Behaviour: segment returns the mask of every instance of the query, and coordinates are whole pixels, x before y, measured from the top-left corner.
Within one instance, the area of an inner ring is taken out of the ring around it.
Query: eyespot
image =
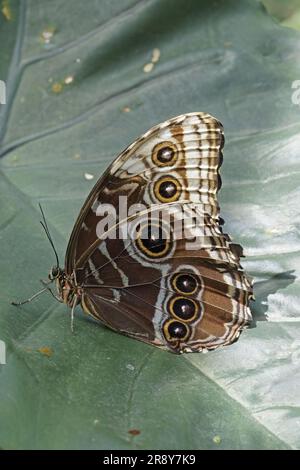
[[[182,294],[188,295],[192,295],[196,292],[197,288],[200,284],[199,279],[197,278],[193,275],[189,273],[179,273],[174,276],[171,282],[174,289],[176,291]]]
[[[176,161],[178,157],[178,151],[176,146],[173,142],[165,141],[167,142],[162,142],[156,145],[155,146],[152,151],[152,160],[154,164],[161,167],[173,165]]]
[[[186,341],[190,335],[190,330],[189,326],[179,321],[175,320],[168,320],[168,321],[164,323],[163,328],[164,334],[167,340],[171,342],[180,340],[181,341]]]
[[[170,313],[176,318],[184,322],[190,322],[196,319],[198,315],[199,309],[198,303],[194,300],[183,296],[176,296],[171,299],[168,305]]]
[[[166,176],[168,177],[163,177],[159,179],[155,182],[154,189],[154,193],[157,199],[162,202],[172,202],[178,200],[180,196],[181,192],[181,185],[175,177],[171,176]]]
[[[152,223],[152,224],[147,223],[139,228],[137,236],[136,243],[137,247],[147,256],[151,258],[157,258],[165,256],[169,253],[172,247],[170,236],[167,231],[166,228],[159,224]]]

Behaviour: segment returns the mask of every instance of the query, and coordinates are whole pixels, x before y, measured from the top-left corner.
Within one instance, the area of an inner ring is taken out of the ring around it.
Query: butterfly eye
[[[174,341],[178,340],[185,341],[187,340],[190,334],[190,330],[188,326],[187,325],[176,320],[169,320],[164,324],[163,328],[165,336],[168,341]]]
[[[168,235],[167,231],[161,225],[157,224],[146,224],[140,228],[137,238],[136,242],[137,246],[143,253],[149,257],[153,258],[165,256],[169,252],[171,248],[171,244]]]
[[[153,148],[152,155],[152,160],[154,164],[160,166],[160,167],[165,166],[169,166],[173,165],[176,161],[178,157],[178,151],[176,145],[171,142],[163,142],[158,144]]]
[[[177,274],[172,280],[172,284],[174,289],[178,292],[183,294],[190,295],[195,293],[200,282],[198,278],[196,279],[194,275],[188,274]]]
[[[162,202],[172,202],[178,200],[180,196],[181,191],[181,187],[179,183],[176,178],[169,176],[158,179],[154,187],[154,192],[157,199]]]
[[[56,278],[58,276],[59,272],[59,268],[55,266],[51,269],[49,276],[48,276],[50,280],[52,280]]]
[[[178,319],[187,322],[193,321],[197,318],[199,310],[199,306],[193,299],[189,299],[182,296],[177,296],[179,297],[172,298],[169,304],[169,309],[171,314]]]

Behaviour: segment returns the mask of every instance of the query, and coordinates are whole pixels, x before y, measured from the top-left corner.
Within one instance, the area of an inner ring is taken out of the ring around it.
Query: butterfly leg
[[[51,288],[49,287],[48,286],[49,282],[48,282],[44,280],[40,280],[40,281],[47,289],[55,299],[61,303],[63,303],[63,301],[59,296],[55,295]]]
[[[40,280],[40,281],[44,287],[44,288],[39,291],[33,295],[29,298],[23,301],[17,302],[12,301],[11,304],[15,306],[20,306],[30,302],[43,293],[47,291],[50,292],[53,297],[60,302],[62,302],[62,301],[59,297],[54,294],[50,287],[47,286],[53,281],[48,281]]]
[[[77,304],[78,297],[75,294],[71,310],[71,332],[74,333],[74,314],[75,308]]]
[[[44,288],[33,295],[29,298],[23,301],[17,302],[12,301],[11,304],[15,306],[20,306],[30,302],[37,297],[48,290],[50,288],[46,287]]]

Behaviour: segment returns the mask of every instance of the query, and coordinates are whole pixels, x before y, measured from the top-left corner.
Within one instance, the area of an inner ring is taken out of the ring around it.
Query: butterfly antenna
[[[56,261],[56,267],[59,268],[59,260],[58,255],[53,242],[46,220],[41,204],[39,202],[39,206],[42,216],[43,221],[40,221],[41,224],[50,243],[52,247],[53,251],[55,255]]]

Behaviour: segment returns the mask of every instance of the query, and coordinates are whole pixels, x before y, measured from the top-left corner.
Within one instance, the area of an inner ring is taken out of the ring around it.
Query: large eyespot
[[[192,295],[196,292],[197,288],[200,284],[199,280],[196,276],[189,273],[180,273],[178,274],[177,274],[173,277],[171,282],[174,289],[176,291],[182,294],[188,295]]]
[[[165,256],[169,253],[172,247],[170,236],[165,227],[164,227],[158,223],[157,224],[153,223],[146,223],[139,228],[136,240],[136,244],[139,249],[147,256],[153,258],[157,258]]]
[[[181,188],[180,184],[176,178],[172,176],[167,176],[158,179],[154,185],[154,193],[157,199],[162,202],[173,202],[179,199],[181,192]]]
[[[175,320],[169,320],[164,323],[163,328],[164,334],[167,340],[171,342],[180,340],[181,341],[185,341],[189,338],[190,334],[190,330],[189,326],[179,321]]]
[[[156,145],[155,146],[152,151],[152,160],[154,164],[161,167],[174,165],[178,157],[178,151],[176,146],[173,142],[165,141],[167,142],[162,142]]]
[[[176,318],[182,321],[186,322],[190,322],[196,319],[198,315],[199,309],[198,303],[192,299],[181,296],[178,296],[171,299],[168,305],[170,313]]]

